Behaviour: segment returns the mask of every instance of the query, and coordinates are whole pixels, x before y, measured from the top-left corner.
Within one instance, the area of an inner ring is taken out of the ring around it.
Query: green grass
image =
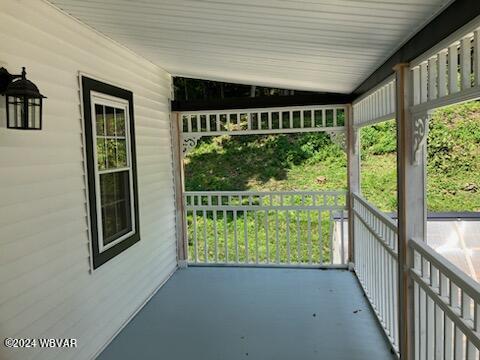
[[[323,133],[314,134],[233,136],[226,136],[204,139],[200,143],[188,156],[185,163],[186,191],[255,190],[285,191],[292,190],[333,190],[346,189],[346,155],[340,147],[332,143],[329,136]],[[321,212],[320,219],[317,211],[309,213],[305,211],[300,212],[298,219],[293,211],[259,213],[256,220],[254,213],[248,213],[245,221],[243,212],[239,211],[235,222],[231,211],[226,217],[227,245],[225,251],[225,226],[222,213],[217,213],[217,222],[213,220],[213,212],[207,212],[204,218],[202,213],[197,213],[197,253],[199,261],[215,262],[215,231],[214,224],[217,223],[218,261],[246,261],[248,247],[248,258],[250,262],[257,260],[255,254],[258,245],[259,262],[286,262],[289,258],[291,262],[309,263],[310,259],[314,262],[329,262],[331,258],[330,240],[332,229],[331,214],[327,211]],[[189,231],[189,251],[190,259],[195,258],[194,233]],[[193,216],[190,212],[187,218],[189,229],[193,229]],[[268,235],[264,224],[268,216]],[[245,230],[247,234],[247,246],[245,246]],[[277,219],[278,215],[278,246],[277,243]],[[287,222],[288,226],[289,243],[287,241]],[[255,225],[258,230],[258,238],[256,236]]]
[[[297,215],[292,211],[278,211],[259,212],[255,215],[251,212],[237,211],[236,221],[232,212],[218,212],[215,222],[213,212],[207,211],[204,218],[202,212],[198,212],[196,217],[197,243],[195,249],[194,232],[189,232],[188,238],[190,259],[195,259],[195,252],[199,262],[246,262],[247,258],[249,262],[257,262],[282,263],[289,262],[306,264],[310,262],[316,263],[329,261],[331,252],[329,242],[324,240],[329,238],[331,230],[331,223],[328,212],[322,212],[320,220],[317,212],[302,212]],[[187,219],[189,229],[193,229],[194,216],[190,213]],[[217,243],[217,253],[215,253],[215,242]],[[309,228],[311,236],[307,236]],[[287,242],[287,232],[290,240]],[[265,225],[268,218],[268,227]],[[215,231],[218,235],[215,240]]]
[[[309,134],[236,136],[225,136],[214,138],[203,138],[187,157],[185,164],[186,191],[257,190],[281,191],[294,190],[328,190],[347,189],[346,156],[343,150],[332,142],[329,136],[323,133]],[[430,211],[480,211],[480,102],[473,102],[437,110],[431,121],[428,142],[428,166],[427,204]],[[361,189],[366,198],[384,211],[391,212],[396,210],[396,132],[394,120],[363,128],[361,132]],[[246,261],[245,230],[247,235],[248,261],[255,261],[255,250],[258,245],[260,262],[267,260],[267,246],[269,262],[286,261],[288,249],[286,238],[287,226],[287,211],[278,212],[279,233],[278,256],[275,230],[276,220],[274,211],[268,214],[269,234],[265,234],[265,215],[258,215],[256,221],[253,214],[248,214],[245,222],[241,211],[234,222],[232,213],[226,215],[228,261],[236,261],[238,245],[238,260]],[[299,219],[300,231],[298,235],[292,211],[289,215],[290,261],[308,263],[310,243],[312,258],[319,260],[321,250],[323,262],[329,262],[331,255],[328,240],[331,230],[331,223],[328,212],[322,213],[320,234],[318,215],[311,214],[310,224],[312,231],[311,239],[307,239],[308,213],[302,213]],[[212,212],[208,212],[204,222],[202,214],[197,214],[198,236],[197,253],[200,260],[205,260],[204,229],[207,236],[207,259],[211,262],[215,260],[214,244],[215,232]],[[223,215],[219,211],[217,225],[219,262],[226,259],[225,251]],[[190,256],[194,255],[193,234],[189,234]],[[300,258],[297,253],[297,240],[300,233]],[[255,239],[255,225],[259,230],[259,236]],[[194,218],[190,214],[188,218],[190,226]],[[234,235],[235,226],[237,230],[237,242]],[[319,234],[323,240],[320,245]]]
[[[225,136],[202,139],[194,150],[188,154],[185,163],[186,191],[257,190],[269,190],[273,191],[290,190],[311,190],[346,189],[346,156],[342,149],[331,142],[329,136],[324,133],[277,135]]]

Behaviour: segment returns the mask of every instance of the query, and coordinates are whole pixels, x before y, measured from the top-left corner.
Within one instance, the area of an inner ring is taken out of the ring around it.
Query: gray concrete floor
[[[191,268],[178,270],[173,276],[113,341],[97,359],[104,360],[143,359],[170,360],[228,360],[247,359],[266,360],[323,359],[327,360],[348,359],[368,360],[393,359],[388,345],[353,274],[341,270],[243,268]]]

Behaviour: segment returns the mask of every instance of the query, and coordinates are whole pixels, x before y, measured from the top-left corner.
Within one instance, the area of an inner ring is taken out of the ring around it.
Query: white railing
[[[384,330],[394,349],[398,352],[399,339],[398,326],[398,272],[397,239],[397,225],[393,220],[370,204],[358,194],[353,194],[354,231],[355,247],[355,272]]]
[[[315,106],[306,106],[225,110],[179,112],[181,128],[184,138],[195,136],[207,136],[230,135],[288,133],[328,131],[343,131],[345,126],[345,105],[319,105]]]
[[[410,246],[413,265],[410,271],[410,275],[413,281],[414,293],[415,359],[419,360],[424,359],[478,359],[480,346],[480,285],[422,241],[410,240]]]
[[[185,192],[185,216],[187,220],[188,256],[189,264],[220,264],[286,266],[345,266],[347,254],[345,222],[346,191],[324,191],[314,192],[296,191],[278,192],[229,191],[225,192]]]
[[[431,109],[480,97],[480,16],[410,63],[410,68],[412,79],[413,101],[413,112]]]
[[[364,126],[396,118],[395,117],[396,95],[396,81],[394,76],[391,76],[383,82],[353,103],[353,125],[356,127]]]

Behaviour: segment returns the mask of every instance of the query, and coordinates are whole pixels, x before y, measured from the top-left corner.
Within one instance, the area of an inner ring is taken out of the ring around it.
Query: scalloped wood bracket
[[[189,135],[184,135],[182,142],[182,151],[184,158],[188,153],[188,152],[195,148],[197,145],[198,141],[201,137],[201,135],[195,135],[187,134]]]

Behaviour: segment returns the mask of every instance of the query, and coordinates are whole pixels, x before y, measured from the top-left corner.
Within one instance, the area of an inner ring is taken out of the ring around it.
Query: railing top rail
[[[396,233],[398,232],[398,228],[397,224],[394,220],[374,206],[375,205],[371,204],[363,197],[358,193],[352,193],[353,197],[357,200],[370,211],[386,223],[387,227],[388,226]]]
[[[248,211],[252,210],[256,211],[271,210],[284,210],[299,211],[303,210],[340,211],[347,209],[345,205],[303,205],[305,206],[297,205],[231,205],[195,205],[185,205],[185,209],[191,210],[195,210],[199,211],[204,210],[209,211],[213,210],[236,211]]]
[[[413,239],[411,239],[409,243],[410,247],[417,251],[444,274],[460,288],[464,291],[476,302],[480,302],[480,284],[475,281],[460,269],[445,258],[424,242]]]
[[[420,65],[423,62],[428,61],[428,59],[434,56],[438,53],[447,48],[453,44],[458,43],[462,38],[467,36],[471,33],[480,28],[480,16],[478,16],[472,20],[458,30],[454,32],[431,48],[426,51],[410,62],[410,69]]]
[[[244,196],[253,195],[344,195],[348,192],[345,190],[327,190],[325,191],[185,191],[184,194],[187,195],[234,195],[240,195]]]
[[[248,113],[263,113],[285,111],[317,110],[322,109],[346,109],[347,105],[345,104],[330,104],[326,105],[318,105],[296,106],[269,107],[267,108],[241,108],[235,109],[213,110],[180,111],[175,112],[183,115],[195,115],[218,114],[225,114]]]

